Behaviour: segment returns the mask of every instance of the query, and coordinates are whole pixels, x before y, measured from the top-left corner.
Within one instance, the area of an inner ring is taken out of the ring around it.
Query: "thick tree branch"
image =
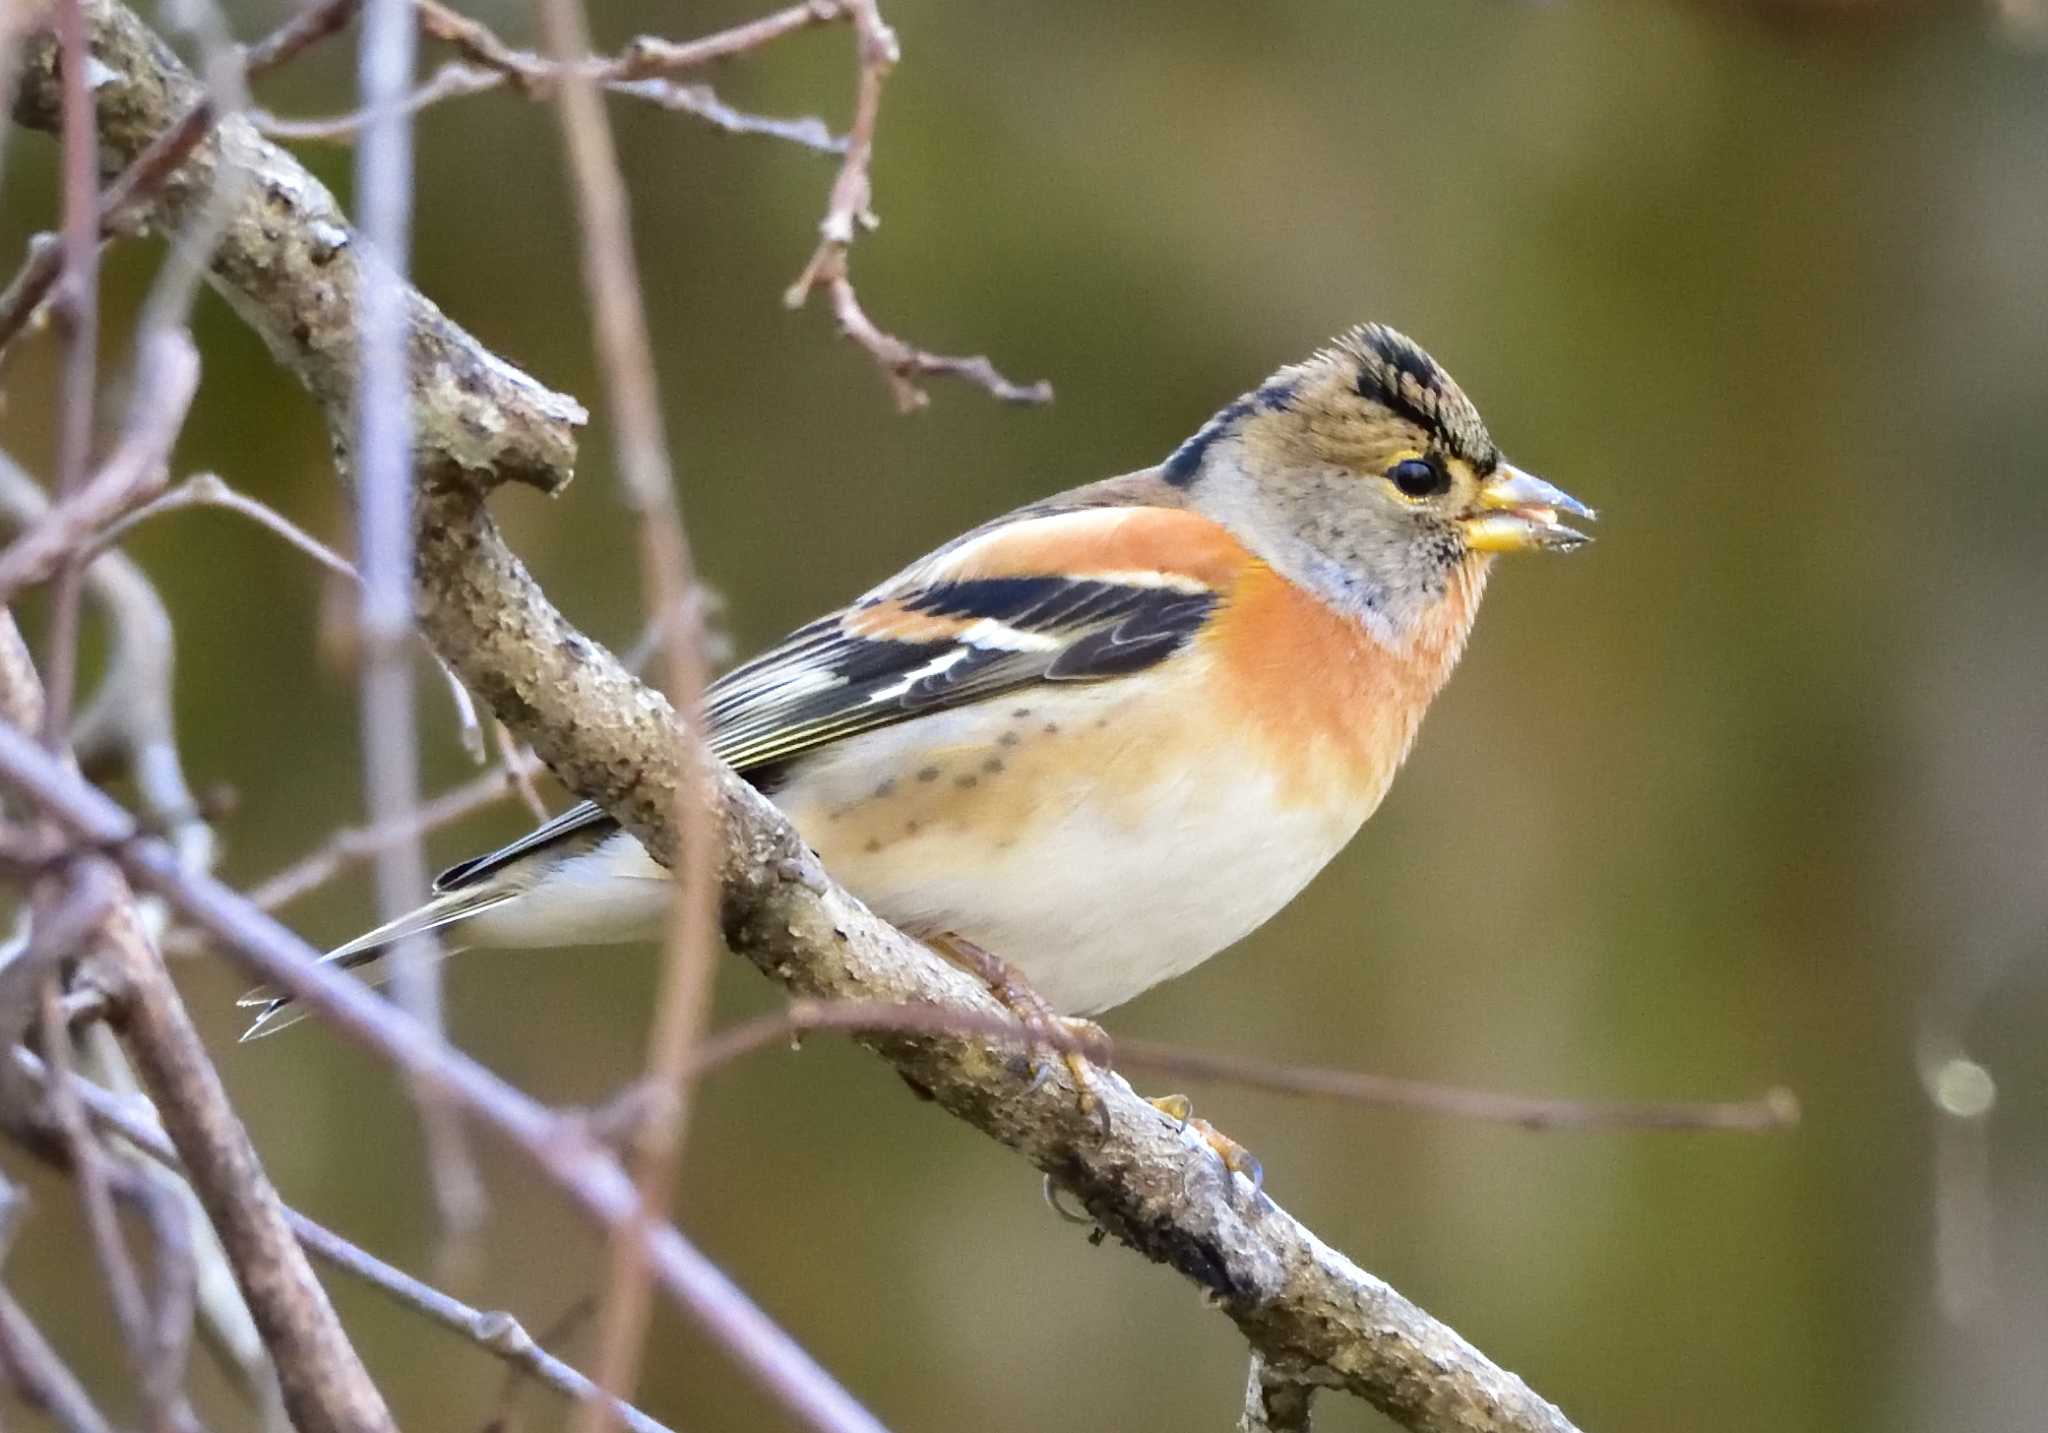
[[[1448,1328],[1330,1248],[1277,1207],[1221,1174],[1207,1148],[1111,1077],[1102,1090],[1107,1131],[1080,1113],[1071,1085],[1034,1086],[1026,1060],[958,1036],[875,1034],[867,1041],[947,1109],[1028,1158],[1076,1197],[1103,1228],[1147,1257],[1170,1264],[1210,1293],[1268,1363],[1361,1396],[1412,1429],[1569,1430],[1564,1416]],[[504,366],[418,295],[409,298],[419,475],[417,577],[420,612],[431,641],[468,684],[574,788],[599,799],[666,861],[675,857],[674,796],[683,775],[670,707],[564,620],[503,543],[483,507],[486,494],[508,480],[556,491],[568,480],[580,407]],[[977,984],[882,922],[834,884],[778,813],[728,771],[716,773],[726,840],[720,856],[721,920],[730,946],[796,994],[999,1012]],[[212,264],[215,281],[344,432],[354,386],[349,339],[357,280],[349,230],[331,198],[299,165],[231,119],[163,187],[164,220],[177,225],[227,151],[254,176]],[[191,104],[193,84],[133,16],[108,0],[90,0],[93,50],[112,75],[97,91],[105,146],[118,158],[135,154]],[[48,43],[33,42],[20,109],[47,127],[53,93]],[[601,1191],[586,1188],[587,1203],[615,1220],[631,1213],[630,1193],[612,1165]],[[330,1014],[357,1008],[352,998],[305,972],[293,983]],[[169,892],[176,871],[141,856],[122,858],[134,874]],[[396,1040],[378,1047],[416,1074],[423,1049]],[[563,1178],[585,1167],[559,1150],[536,1149]],[[657,1245],[657,1266],[670,1278],[672,1245]],[[272,955],[303,949],[276,932]],[[526,1135],[548,1145],[556,1132],[529,1128]]]

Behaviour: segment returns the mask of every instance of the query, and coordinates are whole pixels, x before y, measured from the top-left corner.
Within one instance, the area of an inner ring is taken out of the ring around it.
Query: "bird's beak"
[[[1590,541],[1588,536],[1560,523],[1559,511],[1589,520],[1597,518],[1595,511],[1546,481],[1503,462],[1479,489],[1474,512],[1459,521],[1470,551],[1494,553],[1536,550],[1567,551]]]

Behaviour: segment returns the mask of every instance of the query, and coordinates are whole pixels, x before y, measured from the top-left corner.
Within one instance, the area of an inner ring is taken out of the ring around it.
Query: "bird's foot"
[[[1099,1075],[1087,1052],[1110,1050],[1109,1035],[1096,1022],[1058,1014],[1011,964],[972,942],[949,934],[926,939],[928,944],[951,963],[980,979],[993,995],[1025,1028],[1034,1065],[1033,1092],[1049,1082],[1055,1073],[1047,1053],[1057,1051],[1076,1090],[1081,1113],[1093,1117],[1105,1136],[1108,1132],[1108,1111],[1098,1092]]]
[[[1193,1102],[1184,1094],[1172,1094],[1148,1100],[1150,1104],[1178,1126],[1193,1131],[1218,1158],[1228,1176],[1242,1175],[1249,1183],[1255,1199],[1263,1190],[1263,1168],[1261,1162],[1245,1147],[1193,1113]]]

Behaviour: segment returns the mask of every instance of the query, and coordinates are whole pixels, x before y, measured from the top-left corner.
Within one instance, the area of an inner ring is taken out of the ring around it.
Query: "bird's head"
[[[1354,328],[1301,363],[1285,367],[1216,415],[1170,457],[1160,470],[1167,481],[1185,490],[1191,505],[1222,521],[1277,567],[1397,636],[1457,580],[1500,552],[1570,550],[1590,540],[1561,521],[1561,514],[1591,519],[1595,513],[1572,496],[1503,460],[1473,403],[1439,365],[1407,337],[1377,324]]]

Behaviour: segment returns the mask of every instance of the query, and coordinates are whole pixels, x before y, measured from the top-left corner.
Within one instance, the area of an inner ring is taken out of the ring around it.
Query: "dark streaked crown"
[[[1475,406],[1441,366],[1409,338],[1383,325],[1369,323],[1353,329],[1335,340],[1332,348],[1317,356],[1347,359],[1357,366],[1355,386],[1360,396],[1379,403],[1408,419],[1484,474],[1498,463],[1498,452]]]
[[[1295,414],[1306,431],[1326,430],[1329,419],[1352,431],[1370,431],[1370,415],[1360,411],[1367,404],[1420,431],[1431,445],[1468,462],[1482,476],[1496,467],[1500,457],[1474,405],[1444,370],[1409,338],[1380,324],[1364,324],[1347,331],[1303,361],[1280,369],[1261,385],[1218,412],[1168,458],[1161,470],[1167,481],[1181,487],[1194,481],[1210,448],[1222,437],[1241,433],[1268,414]]]

